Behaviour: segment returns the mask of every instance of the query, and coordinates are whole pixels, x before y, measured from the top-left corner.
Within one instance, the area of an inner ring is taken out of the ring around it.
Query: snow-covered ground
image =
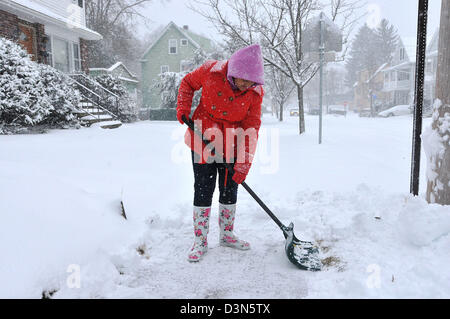
[[[217,192],[215,198],[209,238],[210,250],[199,264],[189,264],[185,258],[193,240],[192,219],[193,176],[188,149],[182,143],[183,127],[175,122],[142,122],[126,125],[116,130],[104,130],[97,128],[74,130],[56,130],[44,135],[0,136],[0,298],[41,298],[43,293],[54,298],[450,298],[450,208],[427,204],[423,195],[425,191],[425,157],[422,158],[421,197],[409,196],[412,120],[410,116],[372,119],[346,116],[325,116],[323,145],[318,145],[318,117],[306,117],[307,134],[297,135],[297,118],[288,118],[281,124],[269,115],[264,117],[256,160],[247,182],[284,223],[294,222],[297,238],[319,241],[325,266],[323,272],[313,273],[300,271],[290,264],[284,253],[282,233],[251,197],[241,187],[239,195],[236,233],[251,243],[251,251],[238,251],[218,246]],[[119,214],[122,190],[127,210],[128,221]]]

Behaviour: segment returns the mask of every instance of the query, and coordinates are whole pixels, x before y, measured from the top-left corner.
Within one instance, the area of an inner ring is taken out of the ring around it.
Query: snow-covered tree
[[[267,87],[267,92],[273,102],[275,103],[277,116],[279,121],[283,121],[284,117],[284,109],[287,102],[291,96],[295,88],[289,78],[277,69],[269,66],[266,73]]]
[[[449,68],[450,62],[450,1],[442,1],[439,41],[438,66],[437,70],[436,93],[437,99],[434,106],[433,121],[431,127],[424,131],[423,136],[423,145],[427,155],[427,177],[428,181],[427,186],[427,198],[428,202],[444,205],[450,205],[450,72]]]
[[[216,49],[211,52],[206,53],[202,48],[197,49],[194,53],[192,58],[188,60],[190,67],[189,69],[184,71],[192,71],[199,67],[205,62],[208,60],[223,60],[225,57],[224,49],[219,47],[216,48]]]
[[[138,107],[135,100],[131,96],[128,91],[119,78],[109,74],[96,76],[95,80],[102,86],[119,97],[119,107],[117,111],[112,109],[110,111],[119,113],[117,115],[121,121],[130,123],[136,121],[138,118]],[[115,101],[111,101],[111,105],[114,105]]]

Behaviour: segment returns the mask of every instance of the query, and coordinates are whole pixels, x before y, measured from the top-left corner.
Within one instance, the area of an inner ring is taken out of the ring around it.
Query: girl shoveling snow
[[[189,119],[194,92],[202,88],[202,94],[200,102],[192,117],[203,136],[211,140],[214,145],[214,153],[210,148],[206,148],[200,137],[189,128],[185,136],[185,142],[191,149],[195,182],[194,187],[194,243],[188,255],[188,260],[194,262],[198,261],[204,256],[208,249],[207,239],[213,194],[215,189],[217,176],[219,176],[219,209],[220,245],[243,250],[251,249],[249,243],[236,237],[233,232],[236,210],[238,185],[244,181],[250,169],[258,137],[258,133],[261,123],[261,106],[263,98],[264,70],[261,50],[259,45],[251,45],[234,53],[228,61],[208,61],[200,67],[184,77],[179,88],[177,112],[177,119],[184,125],[183,117]],[[233,176],[223,165],[223,158],[228,163],[234,163],[234,172]]]

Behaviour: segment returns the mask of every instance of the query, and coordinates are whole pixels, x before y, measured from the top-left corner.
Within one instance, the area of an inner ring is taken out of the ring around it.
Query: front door
[[[26,50],[28,54],[32,55],[32,60],[36,62],[36,56],[35,47],[36,49],[35,40],[35,29],[32,27],[21,24],[19,24],[19,44]]]

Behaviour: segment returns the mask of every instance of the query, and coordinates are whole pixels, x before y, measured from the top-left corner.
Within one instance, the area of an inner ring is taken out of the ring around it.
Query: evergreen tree
[[[347,85],[352,86],[358,80],[358,72],[365,70],[375,71],[379,65],[377,42],[376,32],[365,24],[358,31],[351,45],[350,56],[346,63],[347,72]]]
[[[357,80],[357,75],[359,71],[367,70],[371,73],[375,72],[382,64],[392,62],[392,54],[394,51],[398,42],[398,37],[397,32],[393,26],[389,24],[389,20],[383,19],[376,29],[369,28],[366,24],[359,29],[352,43],[350,53],[350,57],[347,61],[346,66],[348,72],[346,81],[348,86],[352,86]]]
[[[396,47],[399,38],[396,30],[393,25],[390,25],[388,20],[383,19],[375,30],[377,55],[378,60],[378,64],[381,65],[385,63],[390,63],[392,60],[392,54]]]

